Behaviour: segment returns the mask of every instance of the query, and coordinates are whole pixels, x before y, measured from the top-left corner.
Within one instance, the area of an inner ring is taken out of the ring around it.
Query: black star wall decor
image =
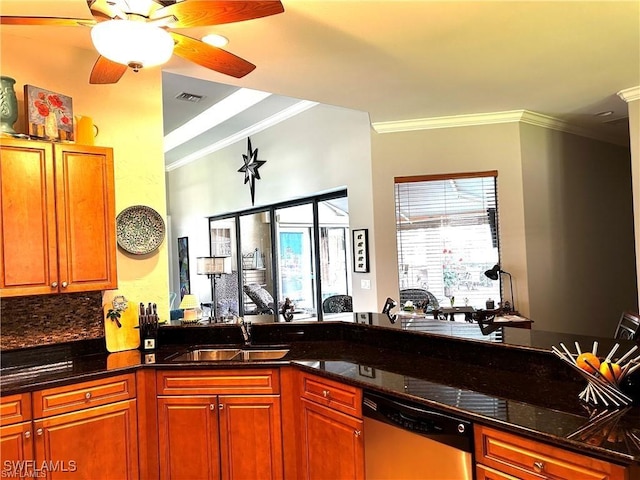
[[[244,165],[237,171],[245,173],[244,184],[249,183],[250,187],[252,206],[254,205],[255,199],[255,181],[260,179],[259,168],[267,162],[264,160],[258,160],[258,149],[253,150],[250,138],[248,138],[247,154],[243,154]]]

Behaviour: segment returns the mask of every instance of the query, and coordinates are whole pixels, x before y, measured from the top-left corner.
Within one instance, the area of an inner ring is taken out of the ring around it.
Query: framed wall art
[[[365,273],[369,272],[369,263],[368,240],[368,230],[365,229],[352,230],[353,260],[353,268],[355,273]]]
[[[57,141],[74,141],[74,121],[71,97],[30,85],[24,85],[24,94],[25,114],[28,135],[35,138]]]
[[[188,237],[178,237],[178,251],[179,271],[180,293],[181,300],[186,294],[190,294],[190,283],[189,260]]]

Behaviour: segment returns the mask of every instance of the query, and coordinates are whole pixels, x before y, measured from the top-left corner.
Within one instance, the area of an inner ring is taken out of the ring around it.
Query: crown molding
[[[560,119],[526,110],[513,110],[509,111],[426,118],[396,121],[371,123],[373,128],[377,133],[394,133],[411,131],[472,126],[522,122],[523,123],[595,139],[621,145],[627,145],[616,138],[576,126]]]
[[[444,128],[495,124],[516,122],[521,120],[524,110],[514,110],[512,111],[497,112],[474,114],[469,114],[450,116],[435,117],[372,123],[372,126],[377,133],[391,133]]]
[[[247,137],[262,131],[303,112],[317,105],[317,102],[307,101],[300,101],[286,109],[281,111],[234,134],[204,148],[190,154],[178,160],[166,165],[165,171],[171,171],[186,165],[207,155],[224,148],[232,144],[245,139]]]
[[[619,91],[617,94],[621,99],[628,103],[634,101],[640,100],[640,86],[635,86],[637,87],[633,87]]]

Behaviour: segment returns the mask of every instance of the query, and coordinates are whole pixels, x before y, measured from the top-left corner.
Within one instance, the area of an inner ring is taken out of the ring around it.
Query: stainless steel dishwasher
[[[473,428],[470,422],[420,405],[365,390],[363,397],[365,464],[365,476],[367,480],[471,480],[473,476],[472,454],[473,444]]]

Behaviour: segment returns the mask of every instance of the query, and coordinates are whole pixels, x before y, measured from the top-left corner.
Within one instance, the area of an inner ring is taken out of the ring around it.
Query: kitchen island
[[[547,350],[534,344],[538,337],[551,342],[546,348],[560,341],[568,341],[565,336],[542,335],[534,330],[520,345],[487,342],[420,332],[408,332],[383,326],[385,321],[382,315],[367,314],[368,322],[357,321],[360,314],[354,314],[352,322],[292,323],[257,324],[253,326],[250,348],[285,346],[289,351],[282,359],[263,361],[173,361],[176,356],[199,345],[244,346],[243,337],[237,325],[193,326],[172,326],[159,328],[159,348],[152,352],[131,351],[108,354],[100,340],[79,342],[3,352],[0,387],[3,399],[128,374],[136,375],[138,425],[149,425],[158,414],[148,404],[158,391],[156,376],[163,372],[172,372],[256,369],[280,369],[285,473],[299,473],[296,467],[287,467],[296,459],[287,459],[287,448],[296,441],[288,437],[287,426],[295,427],[296,418],[288,417],[284,406],[293,404],[285,395],[297,391],[287,379],[293,371],[311,374],[358,389],[364,389],[419,403],[470,421],[475,425],[485,426],[627,468],[637,469],[640,464],[640,445],[639,441],[640,407],[636,406],[603,412],[580,403],[578,395],[585,385],[584,380]],[[141,459],[140,478],[147,478],[158,458],[157,443],[142,442],[139,454]],[[603,350],[613,341],[600,338]],[[621,352],[634,344],[621,341]]]

